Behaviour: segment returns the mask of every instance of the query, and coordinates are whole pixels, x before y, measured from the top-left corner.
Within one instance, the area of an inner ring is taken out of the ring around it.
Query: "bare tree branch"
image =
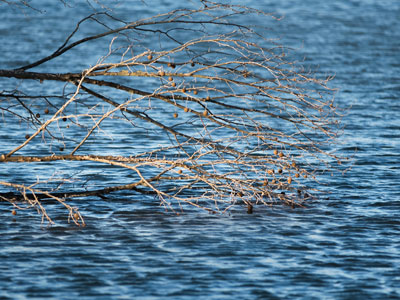
[[[78,208],[69,205],[68,198],[102,196],[110,193],[125,190],[155,195],[162,205],[175,211],[184,203],[213,212],[224,212],[236,204],[244,204],[250,214],[256,204],[304,206],[306,201],[317,197],[321,189],[320,175],[339,168],[345,158],[336,156],[330,149],[343,129],[340,124],[341,114],[334,101],[335,90],[329,87],[330,77],[320,78],[290,59],[290,51],[267,36],[251,24],[241,24],[239,16],[264,19],[272,15],[242,6],[222,4],[210,1],[201,1],[199,9],[180,9],[141,20],[123,20],[110,11],[94,13],[82,19],[54,52],[36,61],[12,70],[0,69],[0,78],[7,80],[18,80],[22,83],[13,91],[0,91],[0,108],[5,126],[18,122],[30,130],[28,134],[2,150],[0,164],[19,165],[39,164],[50,167],[57,163],[78,165],[80,169],[95,164],[100,175],[105,169],[116,173],[127,172],[126,182],[114,184],[93,180],[82,181],[71,171],[62,179],[51,176],[46,180],[15,182],[0,181],[6,191],[0,193],[0,199],[16,205],[24,203],[37,209],[48,222],[53,222],[45,208],[47,201],[60,202],[68,211],[68,218],[78,225],[85,225]],[[96,64],[78,72],[72,63],[65,63],[65,73],[52,72],[49,62],[62,59],[65,53],[72,53],[81,46],[93,47],[93,56],[99,58]],[[49,95],[29,93],[23,90],[23,83],[32,81],[39,84],[56,86],[60,94]],[[76,39],[81,28],[95,23],[98,33]],[[109,43],[108,53],[95,53],[100,41]],[[131,152],[116,150],[116,145],[127,145]],[[38,67],[49,72],[27,71]]]

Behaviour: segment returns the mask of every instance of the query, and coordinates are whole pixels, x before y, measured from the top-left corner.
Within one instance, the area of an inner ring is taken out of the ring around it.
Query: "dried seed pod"
[[[295,176],[297,178],[301,177],[300,176],[299,173],[296,173]]]
[[[175,68],[175,64],[173,63],[168,63],[168,67],[172,68],[173,70]]]
[[[184,110],[184,112],[189,112],[189,108],[185,107]]]
[[[173,116],[174,118],[178,118],[178,113],[174,113]]]
[[[252,214],[253,212],[253,205],[251,203],[247,203],[247,212],[248,214]]]
[[[17,213],[16,210],[12,210],[11,213],[14,217]]]
[[[152,54],[149,54],[147,57],[148,60],[152,60],[153,58]]]
[[[208,115],[208,111],[206,110],[204,110],[202,114],[204,114],[202,115],[206,117]]]
[[[40,118],[40,114],[38,112],[36,115],[36,118]]]
[[[186,93],[186,88],[182,88],[182,93]]]
[[[172,82],[171,85],[172,87],[176,87],[176,83],[174,82]]]
[[[280,156],[282,158],[284,155],[281,151],[279,154],[279,158]]]
[[[273,151],[274,155],[278,155],[278,150],[274,149],[276,150]]]
[[[292,183],[292,177],[288,177],[287,181],[289,185],[290,184]]]
[[[191,62],[191,67],[194,67],[195,65],[195,63],[193,62]]]
[[[159,72],[160,77],[161,76],[165,76],[165,72],[163,70]]]
[[[25,136],[25,139],[29,139],[30,137],[29,133],[28,135],[27,133]]]
[[[49,109],[47,107],[44,111],[45,114],[48,114],[49,113]]]
[[[194,96],[195,95],[199,94],[198,93],[198,92],[195,88],[193,91]]]
[[[169,77],[168,78],[169,81],[173,81],[173,77],[171,76]]]
[[[78,215],[80,214],[76,213],[73,215],[74,219],[78,220],[80,216]]]
[[[211,99],[210,96],[207,96],[205,100],[205,101],[209,101]]]

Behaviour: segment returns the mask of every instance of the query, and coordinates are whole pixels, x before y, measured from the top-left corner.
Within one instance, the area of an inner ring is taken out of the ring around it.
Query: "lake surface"
[[[9,204],[0,201],[0,299],[275,299],[400,299],[400,21],[400,1],[347,0],[327,1],[312,0],[296,1],[254,1],[241,3],[285,15],[283,20],[271,23],[273,35],[280,36],[284,44],[297,48],[299,55],[306,57],[304,63],[324,73],[337,75],[332,84],[340,89],[336,99],[345,107],[352,106],[343,119],[346,128],[337,151],[346,155],[353,153],[353,168],[343,176],[327,176],[325,189],[331,193],[328,197],[314,201],[303,209],[292,209],[287,207],[257,208],[251,216],[238,208],[223,216],[210,215],[201,211],[188,209],[180,216],[165,212],[154,198],[140,195],[120,194],[101,200],[94,198],[78,204],[88,225],[84,228],[68,225],[60,215],[56,225],[49,227],[41,224],[40,216],[33,212],[20,212],[13,218]],[[39,20],[41,15],[30,12],[24,17],[17,11],[0,8],[1,68],[13,68],[26,62],[26,54],[40,57],[55,45],[44,45],[42,54],[26,47],[41,35],[63,32],[88,12],[83,9],[70,18],[52,1],[41,1],[53,25],[46,29]],[[150,14],[177,6],[176,2],[159,0],[139,13]],[[13,180],[14,174],[0,166],[0,180]]]

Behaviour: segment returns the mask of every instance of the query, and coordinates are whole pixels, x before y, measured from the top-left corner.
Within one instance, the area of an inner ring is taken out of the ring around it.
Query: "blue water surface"
[[[152,196],[120,193],[103,200],[96,198],[76,201],[88,225],[82,228],[66,224],[64,216],[54,207],[56,225],[46,227],[34,211],[19,211],[15,217],[11,215],[11,205],[0,202],[0,299],[400,299],[400,27],[400,1],[347,0],[325,1],[314,0],[248,1],[240,3],[285,16],[279,23],[266,17],[265,26],[271,27],[271,36],[280,37],[282,43],[297,49],[296,54],[319,73],[335,75],[333,85],[340,89],[336,97],[341,106],[348,108],[342,119],[346,127],[336,149],[340,154],[353,155],[353,166],[343,177],[336,174],[324,178],[329,196],[310,202],[306,208],[296,209],[286,207],[256,208],[251,216],[239,207],[224,215],[211,215],[202,211],[187,209],[179,216],[165,211]],[[12,10],[0,4],[0,69],[15,68],[45,55],[70,32],[75,22],[90,12],[86,6],[77,6],[79,10],[66,10],[56,1],[41,1],[35,7],[46,12],[46,18],[39,12]],[[156,0],[145,6],[141,1],[121,9],[121,13],[149,15],[184,5],[184,2]],[[0,169],[0,180],[7,180],[14,175]],[[2,79],[3,90],[10,82]]]

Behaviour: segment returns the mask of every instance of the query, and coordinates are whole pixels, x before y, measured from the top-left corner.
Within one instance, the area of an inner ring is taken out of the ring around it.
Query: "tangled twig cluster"
[[[29,133],[21,132],[25,139],[6,149],[2,146],[0,164],[38,164],[51,166],[56,163],[71,164],[71,169],[62,180],[51,177],[33,182],[12,182],[1,180],[0,185],[9,191],[0,194],[0,198],[19,207],[21,201],[29,207],[36,207],[49,222],[53,222],[46,210],[42,199],[52,199],[66,207],[70,217],[77,225],[85,223],[77,208],[69,205],[67,200],[76,197],[103,196],[109,193],[124,190],[153,194],[167,207],[173,210],[185,203],[214,212],[224,212],[236,203],[245,203],[250,214],[254,205],[283,203],[292,206],[301,206],[316,193],[319,173],[330,169],[342,159],[329,152],[329,146],[337,137],[340,130],[340,117],[334,102],[334,91],[327,86],[331,78],[319,78],[287,58],[288,49],[266,38],[248,24],[241,24],[235,21],[245,14],[264,19],[270,15],[246,7],[220,4],[206,1],[208,5],[197,9],[182,9],[136,21],[124,21],[113,16],[109,12],[93,14],[82,20],[59,48],[52,54],[28,65],[12,70],[0,70],[0,77],[52,84],[52,90],[59,89],[59,94],[29,94],[20,89],[0,92],[0,105],[5,125],[18,122],[29,125]],[[93,41],[102,40],[112,37],[107,53],[95,65],[80,72],[51,73],[31,71]],[[123,184],[105,184],[94,176],[95,188],[90,188],[89,180],[79,184],[67,185],[74,171],[72,163],[80,168],[95,164],[100,174],[106,166],[112,166],[112,172],[127,171],[128,176]],[[74,40],[76,34],[88,21],[104,27],[102,32]],[[129,143],[129,151],[115,147]],[[110,27],[116,23],[123,23],[118,27]]]

